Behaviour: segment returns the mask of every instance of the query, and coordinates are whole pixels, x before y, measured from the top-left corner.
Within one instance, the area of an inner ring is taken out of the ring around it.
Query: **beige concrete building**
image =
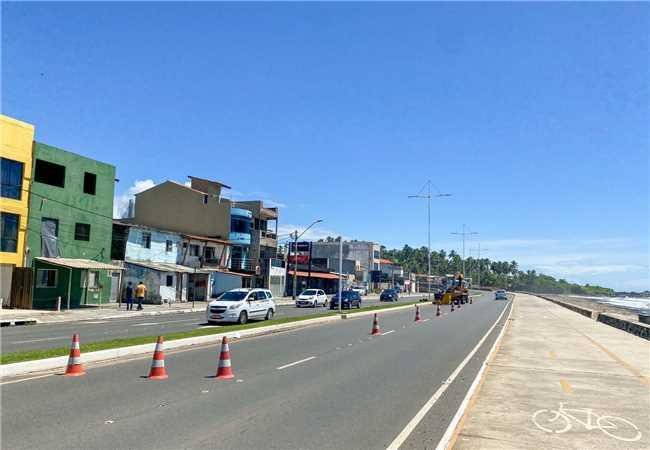
[[[190,177],[190,186],[171,181],[166,181],[136,195],[135,210],[132,222],[160,229],[227,240],[229,236],[231,219],[230,215],[231,201],[221,197],[221,188],[231,188],[221,182],[207,180],[195,177]]]

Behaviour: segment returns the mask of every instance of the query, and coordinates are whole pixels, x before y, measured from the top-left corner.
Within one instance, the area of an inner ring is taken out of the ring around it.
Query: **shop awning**
[[[339,278],[339,275],[335,273],[313,272],[312,271],[310,276],[309,272],[303,271],[297,271],[297,277],[303,277],[307,278],[307,277],[323,279],[336,280]],[[287,270],[287,276],[293,276],[294,272],[293,270]]]
[[[50,264],[75,269],[105,270],[124,270],[123,267],[97,261],[85,259],[63,258],[37,257],[34,259]]]

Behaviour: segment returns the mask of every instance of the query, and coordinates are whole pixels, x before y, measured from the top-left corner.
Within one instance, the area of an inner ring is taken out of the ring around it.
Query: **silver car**
[[[495,300],[507,300],[507,294],[505,290],[497,290],[495,293]]]

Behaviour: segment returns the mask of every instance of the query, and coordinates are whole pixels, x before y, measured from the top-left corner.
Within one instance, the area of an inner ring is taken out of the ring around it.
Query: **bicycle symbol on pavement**
[[[541,409],[535,412],[532,416],[533,423],[540,429],[545,432],[559,434],[567,432],[576,424],[582,425],[588,431],[597,429],[611,437],[623,441],[632,442],[640,440],[643,435],[636,425],[628,420],[621,417],[606,415],[599,416],[589,408],[579,409],[565,408],[563,403],[561,402],[558,410]],[[586,419],[581,420],[581,417]]]

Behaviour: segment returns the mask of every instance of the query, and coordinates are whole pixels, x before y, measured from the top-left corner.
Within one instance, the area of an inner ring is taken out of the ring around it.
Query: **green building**
[[[119,268],[110,264],[115,167],[110,165],[41,143],[34,142],[33,168],[27,238],[27,265],[34,269],[33,299],[32,307],[38,309],[51,309],[56,307],[58,297],[61,297],[61,308],[76,308],[82,305],[95,305],[109,302],[112,296],[111,285],[119,284]]]

